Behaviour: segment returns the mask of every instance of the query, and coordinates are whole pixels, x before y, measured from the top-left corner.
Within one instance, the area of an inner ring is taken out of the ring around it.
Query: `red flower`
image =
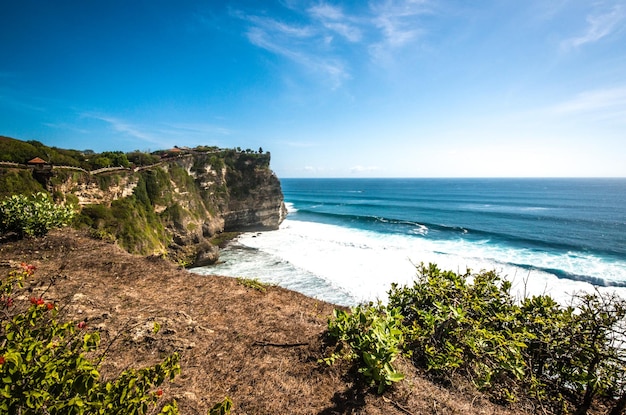
[[[54,304],[52,303],[47,303],[46,306],[48,310],[52,310],[54,308]]]
[[[42,297],[38,298],[32,297],[30,300],[31,304],[36,305],[44,305],[45,303],[45,302]]]
[[[28,275],[32,275],[36,269],[37,268],[33,265],[27,264],[24,262],[23,261],[20,265],[23,269]]]
[[[7,298],[6,302],[6,306],[9,307],[13,306],[14,301],[13,298],[9,297],[10,298]]]
[[[0,356],[0,365],[3,365],[5,363],[5,359],[4,356]]]
[[[161,397],[163,395],[163,391],[160,389],[159,388],[156,392],[157,397]]]
[[[78,323],[77,327],[82,330],[83,329],[86,327],[86,323],[83,321],[82,321]]]

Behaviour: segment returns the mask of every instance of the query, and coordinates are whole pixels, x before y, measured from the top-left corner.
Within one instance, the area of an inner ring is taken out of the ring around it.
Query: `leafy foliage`
[[[272,286],[270,284],[264,283],[260,281],[256,278],[247,278],[239,277],[238,279],[237,277],[237,282],[241,285],[247,288],[253,289],[260,292],[266,292],[268,286]]]
[[[226,397],[225,397],[223,401],[216,404],[208,411],[208,415],[228,415],[230,414],[232,409],[233,403],[230,398]]]
[[[394,359],[399,350],[412,359],[413,363],[435,377],[449,382],[459,375],[464,376],[498,402],[511,402],[521,398],[535,402],[542,412],[563,413],[575,408],[576,414],[586,414],[597,397],[613,404],[612,415],[621,413],[626,406],[626,381],[623,376],[626,365],[626,300],[615,295],[595,293],[574,295],[571,306],[561,306],[549,296],[536,296],[516,302],[510,294],[510,283],[501,279],[495,272],[487,272],[459,274],[438,269],[436,265],[420,264],[414,285],[406,287],[392,286],[387,306],[361,306],[353,309],[351,314],[338,310],[329,322],[328,333],[349,347],[348,356],[359,358],[360,372],[376,381],[381,391],[400,375],[387,366],[386,371],[374,371]],[[325,360],[330,363],[339,356],[335,353]],[[388,374],[394,374],[382,382]]]
[[[30,171],[22,169],[23,170],[14,169],[0,168],[0,197],[10,196],[14,194],[30,194],[45,191],[44,187],[35,179]]]
[[[407,317],[405,324],[409,348],[415,362],[437,376],[445,376],[458,372],[468,375],[481,390],[488,390],[506,400],[514,399],[508,387],[512,382],[521,380],[524,376],[525,364],[522,353],[528,336],[526,332],[513,324],[515,306],[508,292],[511,284],[501,280],[495,272],[485,272],[473,275],[468,271],[463,276],[450,271],[442,271],[432,264],[427,267],[422,264],[418,268],[418,278],[412,287],[399,288],[393,285],[388,306],[400,308]]]
[[[150,406],[154,406],[163,393],[158,387],[167,379],[173,379],[180,370],[178,354],[173,354],[157,365],[139,370],[128,369],[115,379],[106,381],[100,378],[98,361],[88,358],[85,354],[96,352],[100,341],[99,334],[88,329],[84,322],[61,322],[57,320],[58,305],[37,297],[30,298],[30,305],[21,307],[17,300],[23,293],[22,280],[33,275],[34,267],[22,263],[21,269],[11,271],[6,278],[0,279],[0,312],[2,316],[0,331],[0,412],[15,414],[143,414],[148,413]],[[178,410],[175,401],[162,407],[161,414],[177,414]]]
[[[39,236],[44,235],[54,228],[66,226],[72,221],[75,213],[71,207],[55,204],[51,198],[45,193],[39,192],[30,196],[20,195],[14,195],[7,198],[0,202],[0,232],[4,233],[9,232],[16,232],[20,237],[27,236]]]
[[[395,370],[392,364],[401,352],[400,346],[403,341],[403,332],[401,328],[402,316],[397,309],[392,308],[386,309],[380,305],[374,306],[370,305],[365,307],[360,306],[352,309],[350,313],[340,310],[334,310],[333,319],[329,321],[328,334],[333,338],[339,341],[339,350],[347,346],[342,355],[337,351],[324,360],[328,365],[334,363],[338,358],[342,357],[348,360],[357,360],[359,364],[359,372],[368,380],[377,386],[378,393],[382,393],[386,387],[395,382],[402,380],[404,376]]]

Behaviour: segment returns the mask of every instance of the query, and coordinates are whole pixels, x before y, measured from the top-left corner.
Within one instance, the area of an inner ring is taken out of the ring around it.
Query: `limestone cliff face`
[[[94,175],[72,172],[57,175],[50,183],[54,192],[72,195],[82,207],[81,220],[97,234],[106,237],[113,237],[129,251],[144,254],[162,254],[189,265],[205,265],[215,262],[218,257],[218,248],[213,240],[222,232],[231,232],[278,229],[286,214],[280,182],[269,167],[270,155],[230,150],[214,150],[209,152],[187,151],[152,166],[134,170],[112,171]]]
[[[90,179],[87,175],[78,173],[74,174],[62,181],[58,181],[54,189],[66,194],[70,193],[76,196],[81,206],[95,204],[109,204],[115,200],[126,197],[131,196],[138,182],[138,176],[129,174],[125,171],[122,173],[117,173],[114,175],[102,176],[98,179]]]
[[[226,178],[230,191],[230,196],[227,208],[224,213],[224,231],[243,231],[272,230],[276,229],[286,216],[286,209],[283,200],[283,196],[279,180],[271,171],[258,168],[243,157],[236,167],[227,171]]]

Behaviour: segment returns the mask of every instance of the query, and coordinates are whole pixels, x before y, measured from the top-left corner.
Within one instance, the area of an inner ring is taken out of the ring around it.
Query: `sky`
[[[0,135],[71,149],[142,151],[201,145],[271,151],[271,167],[280,178],[299,177],[626,177],[626,0],[485,0],[478,2],[453,0],[310,1],[117,0],[0,0]]]

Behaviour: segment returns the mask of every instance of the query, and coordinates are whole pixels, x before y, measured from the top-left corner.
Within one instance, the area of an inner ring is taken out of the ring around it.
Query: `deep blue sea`
[[[434,262],[442,268],[463,272],[469,267],[474,270],[494,269],[513,282],[520,295],[547,293],[562,299],[576,291],[600,287],[626,293],[626,179],[280,179],[290,215],[278,231],[245,234],[222,253],[222,263],[214,267],[200,268],[197,272],[249,277],[279,284],[315,297],[340,304],[350,304],[384,298],[391,282],[410,283],[415,275],[414,264]]]

